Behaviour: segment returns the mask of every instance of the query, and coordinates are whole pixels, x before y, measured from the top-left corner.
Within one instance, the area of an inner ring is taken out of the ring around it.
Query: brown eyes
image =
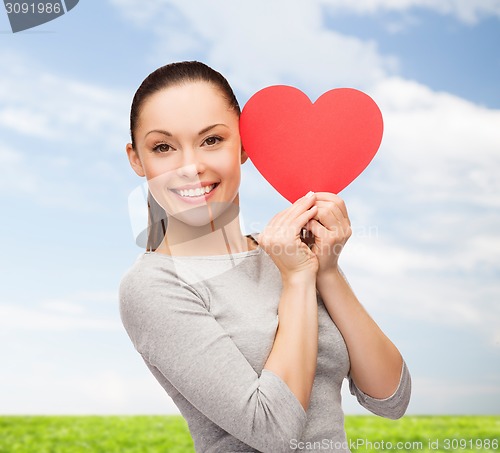
[[[157,144],[152,148],[153,152],[159,153],[163,153],[167,152],[171,149],[174,149],[169,145],[164,143],[160,143],[158,144]]]
[[[172,150],[176,150],[171,145],[161,142],[163,143],[158,143],[153,146],[152,151],[156,153],[166,153]],[[202,146],[204,145],[209,147],[214,146],[223,141],[223,138],[219,136],[211,136],[206,138],[202,144]]]
[[[222,138],[218,136],[209,136],[204,142],[206,145],[211,146],[215,145],[222,141]]]

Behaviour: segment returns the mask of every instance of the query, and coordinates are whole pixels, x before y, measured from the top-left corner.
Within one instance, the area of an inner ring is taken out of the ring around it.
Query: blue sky
[[[116,0],[83,2],[59,19],[28,31],[12,35],[6,15],[0,11],[0,198],[2,205],[0,272],[0,333],[2,358],[0,412],[7,414],[87,414],[178,413],[174,405],[148,371],[119,323],[117,289],[121,277],[141,251],[134,241],[128,197],[143,182],[130,169],[123,149],[128,140],[128,113],[133,93],[146,75],[157,67],[175,60],[201,59],[227,75],[242,106],[255,91],[272,84],[293,84],[315,99],[328,89],[350,85],[371,94],[382,110],[386,127],[380,151],[365,172],[342,192],[355,229],[340,262],[358,297],[401,350],[412,372],[414,389],[409,414],[498,414],[500,399],[500,237],[500,184],[497,176],[500,171],[500,52],[500,1],[407,0],[399,3],[388,0],[312,0],[307,2],[235,2],[215,0],[208,2]],[[247,232],[261,229],[274,214],[288,205],[247,161],[243,167],[241,194],[244,227]],[[365,413],[346,391],[343,402],[347,413]]]

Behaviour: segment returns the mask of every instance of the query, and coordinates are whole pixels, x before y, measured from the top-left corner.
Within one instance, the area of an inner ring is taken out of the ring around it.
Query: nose
[[[205,171],[205,164],[201,161],[194,150],[189,149],[183,151],[182,155],[182,159],[181,166],[177,170],[178,175],[185,178],[194,178]]]

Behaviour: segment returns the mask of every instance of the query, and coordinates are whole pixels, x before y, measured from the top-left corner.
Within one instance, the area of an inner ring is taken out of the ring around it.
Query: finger
[[[317,221],[314,217],[308,224],[306,228],[314,234],[315,236],[323,241],[337,241],[339,240],[344,242],[347,241],[352,234],[352,230],[350,226],[346,224],[337,224],[336,226],[328,228],[323,224]]]
[[[303,226],[312,218],[317,214],[317,206],[314,205],[314,197],[310,195],[309,197],[302,197],[306,199],[299,199],[295,204],[273,217],[264,230],[268,234],[262,238],[259,234],[258,241],[260,244],[260,239],[264,239],[269,238],[269,235],[281,241],[287,241],[298,237]],[[310,209],[305,210],[308,206]]]
[[[281,213],[283,214],[279,219],[281,224],[292,222],[296,218],[312,207],[316,203],[316,198],[314,192],[310,192],[295,202],[288,208]]]
[[[339,255],[345,245],[347,238],[339,237],[327,229],[313,218],[308,224],[311,232],[315,238],[314,244],[311,250],[315,253],[325,254],[324,253]]]
[[[316,198],[319,201],[334,202],[340,209],[345,217],[348,218],[348,214],[346,206],[344,201],[341,197],[336,194],[329,192],[315,192]]]
[[[313,234],[314,238],[314,242],[312,245],[311,250],[315,253],[323,253],[329,246],[328,235],[331,233],[324,226],[315,219],[311,219],[307,225],[307,229]]]
[[[349,219],[347,211],[345,204],[341,198],[337,196],[334,197],[336,198],[328,200],[318,199],[317,203],[328,204],[332,205],[332,210],[337,211],[335,212],[340,213],[339,219],[343,217],[344,218],[346,218],[349,222]]]
[[[308,227],[316,239],[314,243],[314,250],[312,249],[315,253],[324,253],[334,249],[335,253],[340,253],[348,237],[343,237],[343,234],[339,235],[327,229],[322,225],[314,219],[313,219],[308,223]]]
[[[309,231],[317,238],[319,239],[323,239],[327,237],[328,233],[328,232],[327,228],[323,226],[320,222],[313,218],[307,223],[306,228]]]
[[[318,208],[318,214],[313,218],[326,229],[332,231],[336,231],[341,227],[341,223],[337,219],[332,212],[327,209],[323,208]]]
[[[317,206],[312,206],[310,209],[296,217],[289,225],[293,232],[294,236],[299,236],[302,229],[307,223],[317,215],[317,210],[318,210]]]
[[[344,224],[349,224],[349,219],[345,218],[340,208],[333,202],[329,202],[317,201],[315,206],[318,206],[318,219],[321,223],[327,227],[332,227],[337,225],[337,223]]]
[[[316,204],[318,207],[326,209],[332,212],[338,220],[338,221],[347,226],[350,226],[351,224],[350,220],[348,216],[346,218],[345,214],[339,206],[339,205],[333,202],[317,201]]]

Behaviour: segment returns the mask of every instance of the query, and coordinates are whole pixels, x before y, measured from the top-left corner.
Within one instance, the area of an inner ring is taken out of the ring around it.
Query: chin
[[[170,215],[170,216],[175,218],[181,222],[187,225],[195,227],[201,227],[205,225],[208,225],[211,221],[210,211],[206,205],[204,205],[184,211],[175,213]]]
[[[210,224],[213,222],[217,224],[218,228],[233,220],[239,214],[239,207],[231,202],[213,202],[206,205],[202,205],[169,215],[185,224],[194,227],[202,227]]]

